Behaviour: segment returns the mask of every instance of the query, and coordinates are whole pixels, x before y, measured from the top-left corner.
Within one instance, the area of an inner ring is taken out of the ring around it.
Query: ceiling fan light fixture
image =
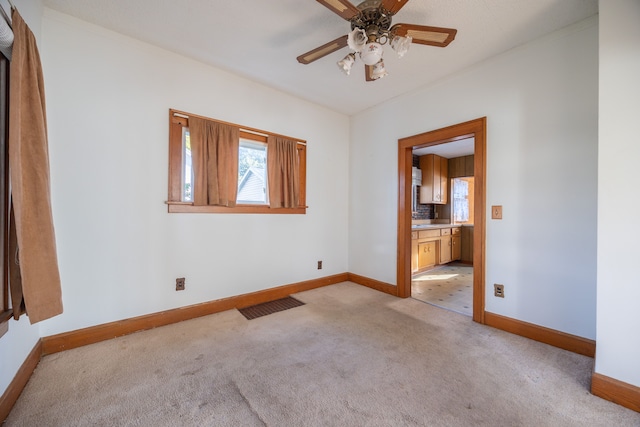
[[[391,47],[395,51],[399,58],[403,57],[409,49],[412,42],[412,37],[409,36],[405,37],[395,35],[390,43]]]
[[[338,67],[347,75],[350,75],[351,69],[353,65],[355,62],[355,53],[350,53],[347,55],[341,60],[337,62]]]
[[[382,59],[380,59],[377,63],[373,65],[373,68],[371,74],[371,79],[376,80],[388,75],[388,73],[385,68],[384,63]]]
[[[367,65],[374,65],[378,63],[381,59],[383,54],[383,50],[382,45],[376,42],[371,42],[366,44],[359,54],[362,61]]]
[[[365,30],[360,28],[354,28],[348,35],[347,43],[350,49],[357,52],[360,52],[366,44],[368,39]]]

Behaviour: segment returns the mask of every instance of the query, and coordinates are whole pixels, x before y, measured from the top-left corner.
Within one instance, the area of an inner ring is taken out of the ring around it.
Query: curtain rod
[[[257,131],[243,128],[239,127],[240,131],[242,131],[253,134],[266,137],[271,136],[268,134],[262,133]],[[189,116],[181,113],[174,112],[173,115],[174,117],[178,117],[182,118],[189,119]],[[304,142],[296,141],[297,144],[306,146],[307,144]]]

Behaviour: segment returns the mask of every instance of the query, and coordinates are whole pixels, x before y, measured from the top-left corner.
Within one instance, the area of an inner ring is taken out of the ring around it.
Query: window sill
[[[8,332],[8,323],[9,319],[13,316],[11,311],[6,311],[1,313],[0,314],[0,336],[1,338],[4,334]]]
[[[268,206],[244,205],[238,205],[235,207],[211,206],[195,206],[191,203],[179,202],[166,202],[169,213],[213,213],[236,214],[306,214],[306,210],[307,206],[301,206],[297,208],[272,208]]]

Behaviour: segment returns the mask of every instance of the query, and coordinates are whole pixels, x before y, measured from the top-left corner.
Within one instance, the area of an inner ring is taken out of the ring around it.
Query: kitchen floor
[[[412,298],[443,308],[469,316],[473,315],[473,267],[470,265],[453,262],[416,275],[412,277],[412,287],[411,294]]]

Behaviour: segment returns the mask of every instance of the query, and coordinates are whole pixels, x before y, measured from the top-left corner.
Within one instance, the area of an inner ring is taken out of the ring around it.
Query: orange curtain
[[[299,205],[299,156],[297,150],[297,142],[278,137],[270,136],[268,139],[268,153],[267,151],[268,173],[269,199],[271,208],[297,208]]]
[[[13,280],[11,284],[12,293],[17,292],[16,287],[21,287],[24,306],[32,324],[62,313],[61,287],[50,198],[49,165],[44,86],[40,60],[35,37],[14,7],[12,14],[14,42],[10,73],[9,162],[16,237],[19,250],[9,255],[12,262],[19,259],[20,275],[10,275]],[[14,300],[14,317],[18,317],[20,308]]]
[[[194,205],[212,205],[233,207],[236,205],[237,187],[239,139],[239,129],[233,126],[217,122],[194,117],[189,117],[189,128],[194,176],[193,195]]]

